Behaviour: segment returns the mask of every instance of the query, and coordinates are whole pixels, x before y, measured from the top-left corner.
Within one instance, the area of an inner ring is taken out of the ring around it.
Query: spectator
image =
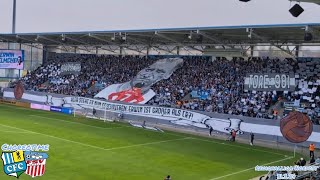
[[[304,158],[300,158],[300,160],[299,160],[294,164],[300,166],[305,166],[306,164],[306,160],[305,162]]]
[[[310,157],[314,157],[314,155],[315,145],[312,143],[309,145]]]
[[[250,135],[250,145],[253,146],[254,137],[254,133],[251,132]]]
[[[320,93],[318,72],[311,69],[316,67],[320,67],[320,61],[312,61],[294,60],[289,58],[281,60],[274,58],[250,58],[248,61],[243,58],[235,58],[228,60],[224,57],[213,60],[204,56],[193,57],[191,56],[186,56],[182,67],[173,73],[170,78],[160,81],[151,87],[157,93],[147,104],[154,105],[219,113],[239,115],[260,118],[275,118],[280,115],[275,108],[275,114],[268,114],[268,109],[278,101],[291,101],[304,102],[304,110],[317,124],[320,113],[320,97],[316,96]],[[50,53],[47,62],[34,71],[28,73],[21,79],[24,83],[25,89],[29,90],[63,94],[77,96],[92,97],[105,87],[114,84],[126,82],[130,80],[142,69],[152,64],[157,60],[164,57],[158,56],[153,58],[149,58],[138,56],[125,56],[78,54],[64,54]],[[297,82],[299,84],[294,92],[290,92],[277,94],[272,91],[258,92],[244,90],[244,78],[247,73],[256,73],[254,72],[269,73],[285,73],[294,72],[298,75]],[[77,62],[81,63],[81,70],[79,74],[62,75],[61,70],[61,66],[66,62]],[[11,87],[14,87],[15,83],[11,83]],[[305,71],[310,72],[306,75]]]

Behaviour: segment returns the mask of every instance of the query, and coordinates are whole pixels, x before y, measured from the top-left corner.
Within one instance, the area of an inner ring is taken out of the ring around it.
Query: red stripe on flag
[[[38,166],[36,165],[33,167],[35,168],[33,173],[33,177],[36,177],[37,171]]]
[[[26,174],[30,175],[29,174],[30,170],[30,166],[27,166]]]
[[[42,165],[39,165],[37,175],[38,176],[42,175],[41,174],[40,171],[41,173]]]
[[[45,172],[45,165],[43,165],[42,174],[46,173]]]
[[[30,170],[30,174],[28,175],[32,176],[33,175],[34,167],[35,166],[31,166]]]

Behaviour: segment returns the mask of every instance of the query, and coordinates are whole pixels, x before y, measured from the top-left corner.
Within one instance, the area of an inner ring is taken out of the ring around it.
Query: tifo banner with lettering
[[[100,100],[98,100],[89,98],[77,97],[67,97],[65,98],[64,99],[64,105],[69,105],[75,108],[77,108],[76,106],[87,108],[92,108],[114,112],[136,114],[144,116],[163,117],[171,118],[175,120],[177,119],[200,120],[204,119],[208,116],[198,113],[185,110],[172,108],[168,108],[152,106],[139,105],[131,104],[133,105],[127,104],[114,103]]]
[[[0,50],[0,69],[23,69],[24,65],[24,51],[22,50]]]
[[[79,107],[84,108],[92,108],[125,114],[134,115],[157,118],[167,120],[174,124],[197,127],[200,128],[206,128],[211,127],[215,130],[221,132],[228,133],[234,130],[239,134],[247,133],[251,132],[259,134],[271,135],[278,136],[283,136],[279,126],[270,125],[254,124],[245,121],[240,119],[232,118],[227,119],[215,118],[211,117],[208,115],[197,112],[187,110],[172,108],[152,106],[139,105],[131,104],[125,104],[115,103],[92,99],[88,98],[78,97],[67,97],[63,99],[65,104],[75,108]],[[314,132],[305,138],[309,140],[309,141],[320,142],[320,132]]]
[[[173,124],[206,129],[212,126],[213,130],[225,133],[230,133],[233,129],[239,134],[248,133],[252,132],[258,134],[275,136],[279,137],[283,137],[279,124],[281,123],[276,120],[268,120],[263,122],[258,119],[251,120],[242,116],[231,116],[234,118],[223,117],[219,116],[215,113],[210,113],[173,108],[161,107],[135,104],[110,102],[105,100],[101,100],[82,97],[70,97],[57,94],[47,94],[45,93],[28,91],[23,94],[22,100],[46,104],[51,106],[66,107],[71,107],[77,109],[94,109],[108,112],[112,112],[127,115],[134,115],[139,117],[139,119],[146,118],[155,118],[172,123]],[[316,142],[320,142],[320,129],[316,130],[306,136],[307,141]],[[14,99],[14,94],[11,89],[6,89],[4,92],[4,97],[10,99]],[[287,124],[293,123],[293,126],[297,120],[291,118]],[[301,136],[301,131],[296,135],[297,136]],[[288,130],[290,128],[284,127]]]
[[[65,75],[70,74],[78,75],[80,73],[81,69],[81,63],[76,63],[68,62],[70,63],[66,63],[62,64],[61,69],[61,75]]]
[[[267,91],[294,91],[296,86],[294,74],[284,74],[270,73],[266,74],[256,73],[251,73],[253,74],[248,74],[245,78],[244,90]]]
[[[181,67],[183,63],[183,59],[179,58],[168,58],[159,60],[150,66],[142,70],[130,81],[125,83],[119,84],[114,84],[109,86],[98,93],[94,98],[101,98],[109,100],[120,101],[131,103],[145,104],[153,97],[155,96],[155,92],[151,88],[152,85],[163,79],[167,79],[173,74],[175,70]]]

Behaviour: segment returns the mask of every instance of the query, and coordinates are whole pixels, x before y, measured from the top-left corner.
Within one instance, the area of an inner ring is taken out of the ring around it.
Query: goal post
[[[79,117],[84,118],[95,119],[99,120],[103,120],[105,122],[110,121],[108,122],[113,122],[114,120],[114,118],[112,118],[112,114],[111,116],[107,111],[106,109],[102,110],[90,108],[75,108],[73,112],[74,119],[75,118]]]
[[[80,108],[74,108],[73,113],[74,118],[79,117],[86,117],[90,114],[88,109],[84,108],[78,109]]]

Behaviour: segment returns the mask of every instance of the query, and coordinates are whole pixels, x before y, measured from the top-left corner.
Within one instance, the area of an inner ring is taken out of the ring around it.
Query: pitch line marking
[[[94,126],[82,123],[69,121],[63,120],[56,118],[52,118],[43,116],[33,115],[28,115],[33,117],[42,118],[49,119],[59,121],[73,124],[77,124],[90,127],[100,129],[114,129],[121,128],[125,128],[124,126],[116,127],[103,128],[103,127]]]
[[[209,142],[217,144],[221,144],[222,145],[235,147],[240,148],[246,149],[254,151],[262,152],[281,156],[286,156],[286,155],[279,153],[271,152],[258,149],[249,148],[241,146],[234,145],[225,143],[215,142],[217,141],[212,141],[204,139],[194,138],[196,137],[191,137],[190,139],[198,140],[202,141]]]
[[[211,180],[215,180],[220,179],[231,176],[242,173],[248,171],[253,170],[251,169],[255,169],[255,167],[251,167],[253,168],[250,168],[239,171],[233,173],[218,177],[210,179]],[[279,162],[280,162],[290,159],[295,158],[292,156],[290,157],[289,157],[279,160],[264,164],[261,166],[265,166]]]
[[[184,136],[173,134],[166,132],[168,134],[174,135],[179,137],[183,137],[191,139],[200,140],[200,141],[209,142],[217,144],[221,144],[227,146],[235,147],[245,149],[261,152],[282,156],[286,156],[284,154],[272,152],[256,149],[244,147],[230,144],[217,142],[217,141],[202,139],[197,138],[193,137]],[[62,120],[57,118],[53,118],[42,116],[34,115],[30,115],[28,116],[32,116],[40,118],[50,119],[59,121],[64,122],[76,124],[78,124],[95,128],[104,129],[108,129],[125,128],[129,128],[132,126],[120,125],[120,127],[114,127],[106,128],[94,126],[81,123],[69,121]]]
[[[266,153],[277,155],[285,156],[284,154],[272,152],[256,149],[249,148],[235,145],[230,144],[222,143],[212,140],[201,139],[193,137],[179,135],[167,132],[164,133],[179,137],[185,137],[190,139],[194,139],[202,141],[211,142],[211,143],[220,144],[228,146],[236,147],[250,150],[263,152]],[[133,128],[135,127],[124,125],[118,125],[121,127],[114,127],[106,128],[95,126],[93,126],[81,123],[68,121],[63,120],[56,118],[52,118],[43,116],[33,115],[28,115],[31,116],[42,118],[51,119],[63,122],[78,124],[95,128],[104,129],[108,129],[125,128]],[[16,108],[18,108],[17,106]],[[23,109],[25,109],[24,107]],[[28,108],[27,110],[29,110]]]
[[[120,127],[114,127],[106,128],[95,126],[89,125],[82,123],[75,122],[69,121],[64,120],[56,118],[52,118],[44,116],[34,115],[28,115],[31,116],[41,118],[56,120],[58,121],[70,123],[78,124],[91,127],[95,128],[104,129],[110,129],[131,128],[137,129],[136,127],[122,124],[116,124]],[[184,137],[188,138],[188,136],[184,136],[171,133],[166,132],[164,133],[179,137]],[[145,130],[155,132],[157,131],[153,131],[148,129],[142,129]]]
[[[10,131],[0,131],[0,133],[10,133],[23,134],[23,133],[28,134],[33,134],[35,133],[28,132],[24,132]]]
[[[65,141],[81,145],[97,149],[101,150],[108,151],[119,149],[124,149],[134,147],[144,146],[148,145],[164,143],[174,141],[178,141],[188,139],[191,139],[187,137],[175,139],[160,141],[152,142],[148,143],[138,144],[126,146],[117,147],[113,148],[104,148],[97,146],[91,145],[84,143],[83,143],[76,141],[66,139],[50,135],[41,133],[28,130],[11,126],[0,124],[0,126],[12,128],[25,131],[28,132],[36,134],[38,134],[49,137]]]

